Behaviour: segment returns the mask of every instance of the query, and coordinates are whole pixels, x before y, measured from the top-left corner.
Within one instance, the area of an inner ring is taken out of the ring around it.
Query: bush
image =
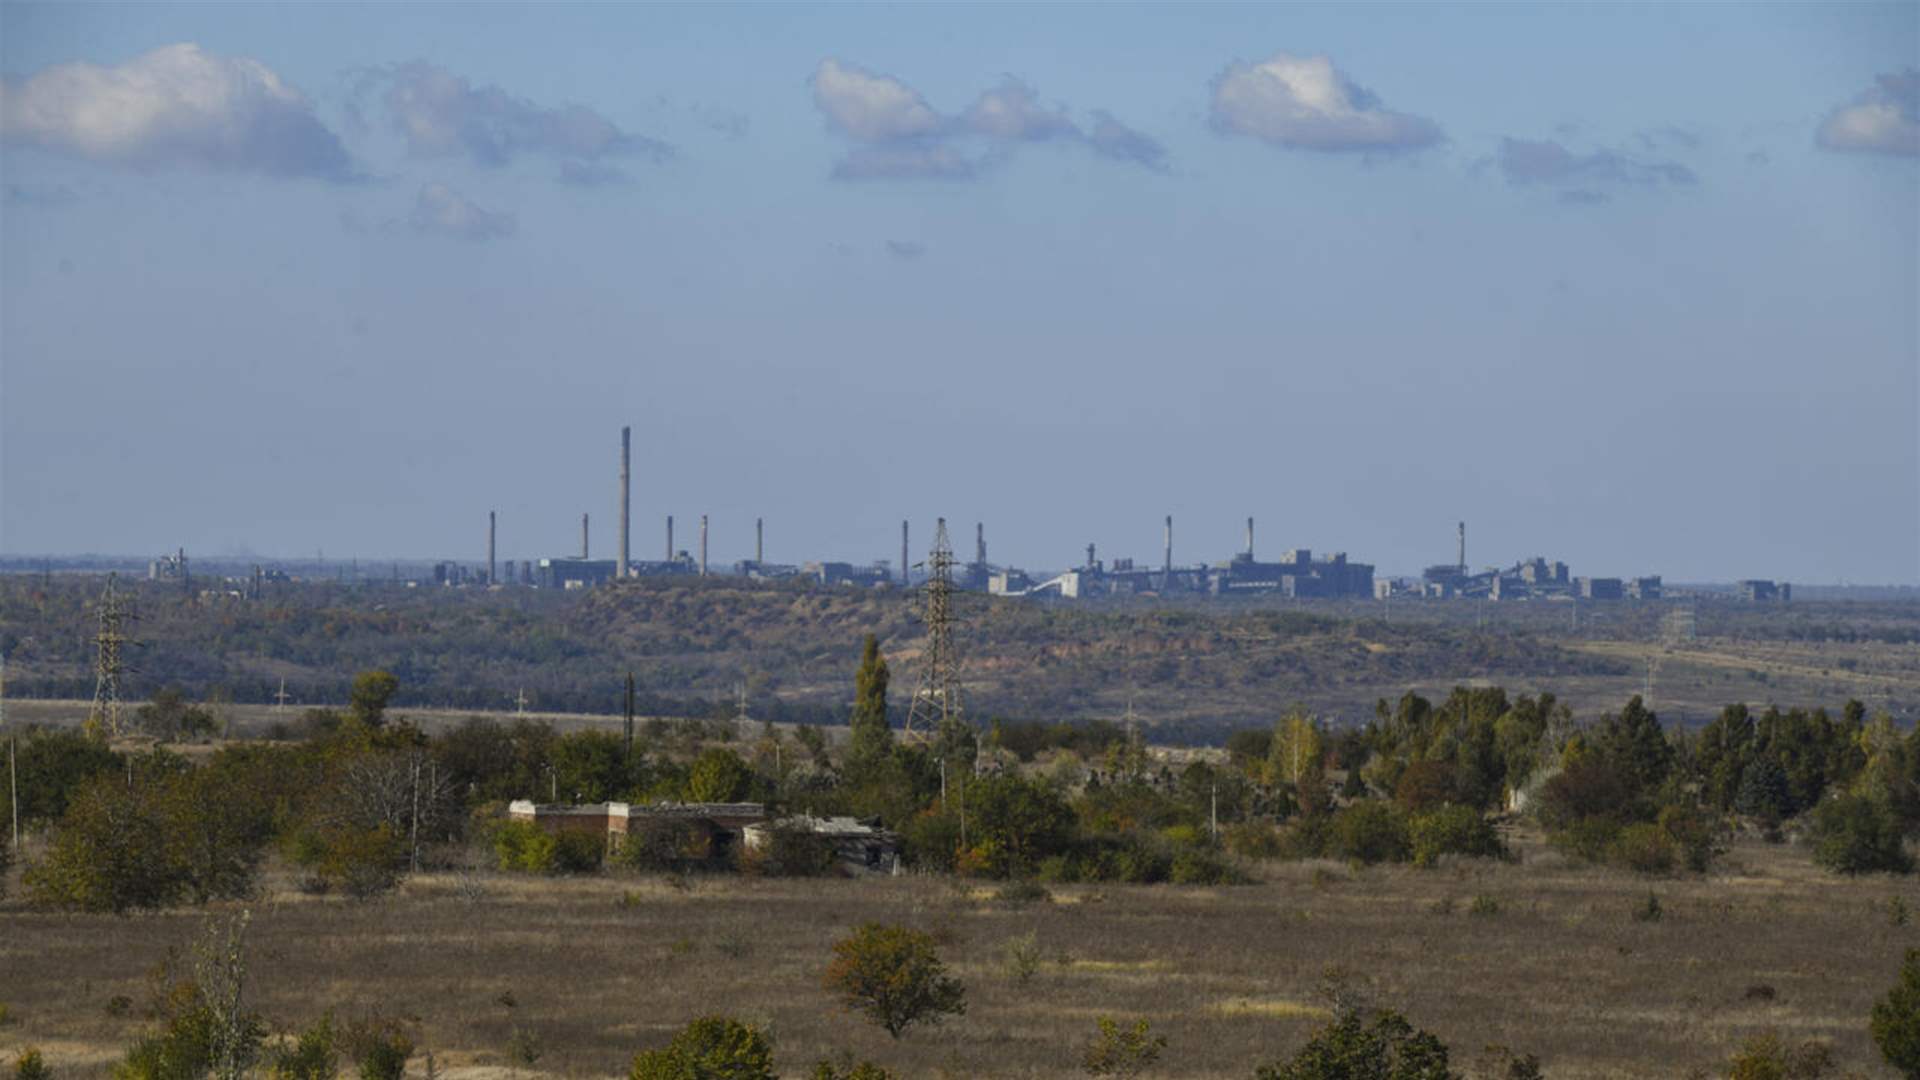
[[[1479,811],[1467,806],[1449,805],[1414,817],[1409,825],[1410,845],[1415,866],[1432,867],[1441,855],[1454,854],[1472,857],[1505,857],[1506,849],[1492,823]]]
[[[1698,810],[1678,805],[1669,805],[1662,808],[1657,819],[1658,824],[1674,842],[1681,861],[1690,872],[1701,873],[1708,870],[1713,860],[1725,852],[1721,842],[1721,826],[1711,816]]]
[[[627,835],[618,852],[617,863],[628,868],[647,872],[682,873],[706,865],[713,857],[710,835],[690,821],[676,818],[640,817],[630,820]]]
[[[837,1066],[833,1061],[822,1059],[808,1075],[808,1080],[897,1080],[895,1074],[869,1061],[852,1062],[849,1056]]]
[[[1584,819],[1603,818],[1619,821],[1628,820],[1635,816],[1636,791],[1633,785],[1617,771],[1602,761],[1590,758],[1577,761],[1543,783],[1534,813],[1541,824],[1549,830],[1562,830]]]
[[[1016,907],[1030,904],[1051,902],[1052,894],[1044,885],[1032,879],[1020,879],[1001,886],[995,893],[996,900],[1002,904]]]
[[[1333,816],[1332,828],[1335,852],[1341,857],[1367,864],[1406,861],[1411,852],[1407,821],[1403,813],[1392,804],[1377,800],[1361,800],[1339,811]]]
[[[1588,818],[1573,822],[1549,834],[1548,838],[1550,845],[1568,855],[1590,862],[1601,862],[1605,860],[1613,842],[1620,834],[1621,826],[1606,818]]]
[[[1097,1022],[1098,1033],[1082,1050],[1082,1069],[1090,1076],[1109,1076],[1127,1078],[1138,1076],[1158,1062],[1167,1045],[1167,1037],[1151,1035],[1149,1021],[1145,1018],[1138,1019],[1130,1028],[1122,1028],[1110,1017],[1100,1017]]]
[[[561,874],[580,874],[597,872],[603,864],[606,855],[607,839],[602,833],[579,830],[566,830],[555,837],[551,872]]]
[[[1175,853],[1168,871],[1168,882],[1179,885],[1230,885],[1246,883],[1249,879],[1226,859],[1211,851],[1200,848],[1186,848]]]
[[[1880,872],[1910,874],[1914,867],[1913,859],[1905,851],[1899,823],[1889,809],[1881,803],[1865,796],[1845,795],[1824,802],[1815,813],[1813,829],[1813,857],[1818,864],[1835,873],[1850,875]]]
[[[666,1047],[637,1054],[630,1071],[630,1080],[775,1080],[771,1043],[759,1030],[734,1019],[716,1015],[695,1019],[679,1032]]]
[[[1905,953],[1899,981],[1872,1009],[1870,1020],[1871,1033],[1885,1060],[1909,1076],[1920,1075],[1920,949],[1910,948]]]
[[[1450,1055],[1445,1044],[1427,1031],[1414,1029],[1400,1014],[1385,1009],[1374,1013],[1370,1024],[1359,1009],[1343,1009],[1287,1062],[1260,1067],[1255,1080],[1456,1080],[1448,1065]]]
[[[129,790],[118,777],[95,777],[70,799],[45,860],[28,868],[23,879],[30,895],[37,904],[68,909],[121,914],[133,909],[160,909],[182,899],[188,886],[185,868],[164,812],[161,785],[142,783]]]
[[[1635,824],[1622,829],[1606,847],[1607,861],[1637,873],[1647,875],[1666,875],[1672,873],[1678,861],[1678,847],[1666,831],[1654,824]]]
[[[964,985],[947,975],[930,935],[899,926],[865,923],[833,946],[834,957],[824,977],[824,985],[850,1011],[863,1012],[897,1039],[907,1027],[917,1023],[934,1024],[947,1016],[965,1013]]]
[[[347,1025],[341,1036],[340,1044],[354,1063],[360,1080],[403,1080],[406,1065],[415,1048],[406,1022],[396,1017],[369,1015]]]
[[[1264,821],[1248,821],[1224,827],[1222,831],[1222,843],[1227,851],[1242,858],[1251,859],[1271,859],[1281,857],[1285,852],[1281,831]]]
[[[273,1052],[269,1073],[272,1080],[333,1080],[338,1074],[339,1055],[336,1049],[331,1014],[323,1016],[314,1026],[299,1034],[291,1044],[283,1044]]]
[[[493,844],[500,870],[542,874],[554,872],[558,859],[558,838],[532,822],[513,819],[500,825],[493,832]]]
[[[14,1080],[52,1080],[52,1071],[45,1063],[39,1050],[32,1047],[26,1047],[19,1052],[15,1059],[13,1074]]]
[[[1009,976],[1019,985],[1025,986],[1037,972],[1042,958],[1042,951],[1035,932],[1031,931],[1025,934],[1010,938],[1004,944],[1002,950],[1004,965]]]
[[[1728,1063],[1727,1080],[1816,1080],[1827,1072],[1833,1064],[1833,1053],[1825,1043],[1809,1040],[1792,1047],[1775,1032],[1767,1032],[1748,1038]]]

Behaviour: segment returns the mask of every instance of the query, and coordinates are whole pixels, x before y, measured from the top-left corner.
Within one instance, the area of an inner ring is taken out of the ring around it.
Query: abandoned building
[[[610,851],[618,851],[630,830],[640,829],[649,821],[682,821],[706,836],[711,850],[718,854],[732,849],[741,839],[744,832],[767,817],[763,803],[660,803],[637,806],[620,801],[588,804],[537,804],[530,800],[514,800],[508,808],[511,820],[528,821],[555,835],[565,832],[589,832],[603,835]]]
[[[759,822],[745,826],[742,842],[747,850],[765,850],[775,829],[793,829],[806,831],[831,843],[836,857],[836,868],[849,875],[894,874],[899,872],[899,847],[897,834],[851,817],[818,818],[806,814]]]

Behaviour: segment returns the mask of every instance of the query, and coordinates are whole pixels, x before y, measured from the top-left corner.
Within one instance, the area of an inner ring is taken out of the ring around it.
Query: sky
[[[984,520],[992,561],[1044,569],[1115,556],[1158,561],[1163,514],[1175,515],[1177,562],[1224,560],[1257,518],[1257,553],[1342,551],[1393,574],[1452,559],[1460,519],[1476,567],[1544,554],[1589,575],[1662,574],[1674,580],[1920,583],[1920,5],[427,5],[6,5],[0,15],[0,552],[483,558],[486,513],[497,510],[502,557],[569,555],[590,512],[596,556],[614,552],[619,427],[634,427],[634,557],[658,557],[664,515],[676,515],[683,548],[708,513],[715,563],[751,556],[754,518],[766,518],[768,561],[897,558],[899,521],[912,520],[918,551],[944,515],[964,556]]]

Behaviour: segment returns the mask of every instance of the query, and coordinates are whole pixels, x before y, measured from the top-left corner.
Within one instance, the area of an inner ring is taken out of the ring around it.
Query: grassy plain
[[[282,1028],[375,1009],[418,1017],[419,1042],[452,1077],[505,1076],[514,1028],[535,1033],[545,1053],[518,1075],[610,1076],[696,1014],[726,1011],[769,1027],[785,1076],[844,1049],[913,1077],[1076,1077],[1078,1049],[1101,1015],[1144,1016],[1171,1039],[1164,1077],[1239,1077],[1299,1046],[1324,1017],[1314,990],[1326,965],[1345,967],[1375,998],[1442,1036],[1470,1072],[1490,1043],[1540,1055],[1550,1077],[1679,1077],[1700,1066],[1717,1074],[1742,1038],[1767,1029],[1831,1042],[1842,1074],[1888,1077],[1865,1031],[1870,1004],[1894,982],[1902,949],[1920,944],[1920,925],[1895,925],[1892,899],[1920,910],[1920,892],[1910,881],[1833,879],[1813,868],[1801,847],[1740,842],[1713,876],[1652,881],[1568,863],[1521,836],[1522,863],[1356,870],[1330,863],[1266,864],[1260,884],[1238,888],[1062,887],[1051,902],[1006,906],[984,884],[920,877],[861,881],[689,880],[420,875],[389,899],[368,903],[304,896],[276,873],[252,906],[253,1001]],[[148,969],[197,934],[204,916],[188,912],[126,918],[35,913],[19,904],[17,885],[0,905],[0,1053],[36,1043],[61,1076],[103,1075],[142,1023],[107,1011],[115,994],[145,1001]],[[968,1014],[940,1028],[912,1030],[897,1043],[861,1019],[839,1012],[818,984],[832,939],[867,919],[903,922],[934,931],[968,990]],[[1032,931],[1046,957],[1029,984],[1018,985],[1001,960],[1008,939]],[[1635,920],[1651,887],[1664,917]]]

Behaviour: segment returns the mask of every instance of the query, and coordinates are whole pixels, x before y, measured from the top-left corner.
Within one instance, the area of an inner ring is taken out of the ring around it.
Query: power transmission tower
[[[127,617],[117,589],[117,574],[110,574],[98,611],[98,629],[96,635],[96,688],[86,727],[87,735],[97,740],[112,740],[122,736],[122,710],[120,678],[124,670],[122,650],[127,641],[122,627]]]
[[[905,727],[905,735],[910,738],[929,739],[952,721],[960,721],[962,713],[958,671],[958,657],[954,647],[952,609],[954,559],[943,517],[937,523],[933,547],[925,564],[926,576],[924,587],[927,638],[921,661],[921,682],[912,699]]]

